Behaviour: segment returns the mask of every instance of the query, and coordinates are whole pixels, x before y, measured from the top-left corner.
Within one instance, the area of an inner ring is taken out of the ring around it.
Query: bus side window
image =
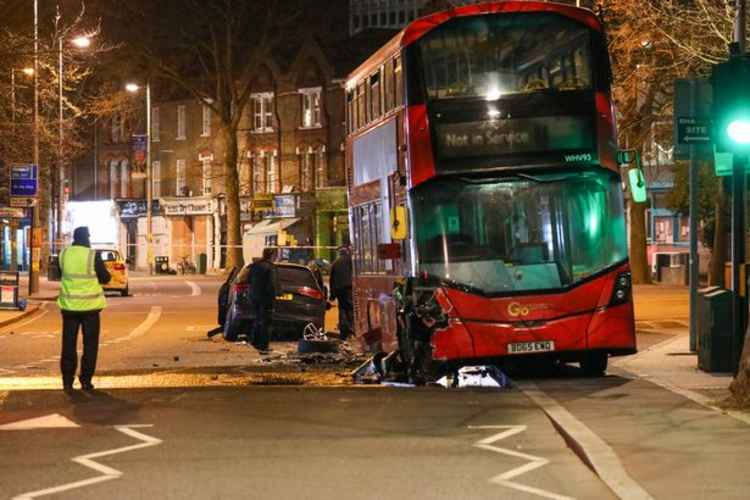
[[[400,56],[396,56],[394,59],[394,68],[395,88],[396,106],[400,106],[404,104],[403,99],[404,99],[403,78],[402,65]]]
[[[347,130],[349,134],[353,133],[356,128],[355,126],[354,107],[354,91],[350,89],[347,93]]]
[[[386,113],[395,108],[394,83],[393,59],[389,59],[385,62],[383,77],[383,89],[385,96],[385,111]]]

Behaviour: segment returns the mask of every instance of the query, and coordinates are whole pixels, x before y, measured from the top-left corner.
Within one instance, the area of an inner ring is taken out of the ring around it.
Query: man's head
[[[264,248],[262,255],[263,260],[273,261],[275,256],[276,252],[274,248]]]
[[[78,227],[74,230],[73,237],[73,244],[85,246],[90,246],[90,235],[89,230],[87,226]]]
[[[344,245],[340,247],[339,246],[338,253],[341,256],[345,256],[350,254],[350,248],[348,245]]]

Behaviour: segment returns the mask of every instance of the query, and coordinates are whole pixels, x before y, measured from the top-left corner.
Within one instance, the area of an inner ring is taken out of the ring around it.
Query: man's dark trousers
[[[71,386],[74,380],[77,366],[77,342],[79,326],[83,332],[83,353],[81,360],[80,380],[82,384],[90,383],[95,372],[98,352],[100,329],[100,320],[99,311],[89,312],[75,312],[63,311],[63,328],[61,370],[63,377],[63,383]]]
[[[271,325],[273,308],[271,304],[260,303],[256,302],[254,305],[255,313],[255,318],[253,328],[252,345],[259,350],[268,350],[270,339],[269,330]]]
[[[339,330],[341,340],[346,340],[353,331],[353,307],[352,288],[344,288],[342,289],[335,290],[335,296],[338,302],[339,312]]]

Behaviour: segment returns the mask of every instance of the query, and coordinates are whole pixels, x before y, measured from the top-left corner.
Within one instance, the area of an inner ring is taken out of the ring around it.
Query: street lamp
[[[151,143],[151,95],[150,82],[147,81],[145,86],[146,102],[146,202],[147,230],[146,241],[147,260],[150,274],[154,273],[152,242],[152,199],[153,195],[152,186]],[[141,86],[135,83],[130,82],[125,85],[126,92],[135,93],[140,92]]]
[[[55,223],[54,248],[58,253],[60,250],[65,196],[64,189],[65,171],[64,158],[64,110],[63,106],[64,90],[64,77],[63,56],[64,36],[58,37],[58,84],[59,96],[58,137],[58,164],[57,175],[55,180],[56,190],[56,201],[55,206],[56,214]],[[91,36],[86,35],[82,35],[71,38],[71,44],[75,47],[82,50],[90,47],[92,42]]]

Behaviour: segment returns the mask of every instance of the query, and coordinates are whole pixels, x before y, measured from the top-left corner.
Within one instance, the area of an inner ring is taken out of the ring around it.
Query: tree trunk
[[[746,332],[742,354],[737,375],[729,386],[735,403],[741,407],[746,407],[750,405],[750,335]]]
[[[636,203],[631,200],[629,204],[630,208],[630,260],[632,276],[632,280],[634,284],[647,284],[651,282],[647,256],[646,241],[645,213],[646,203]]]
[[[714,240],[711,258],[709,276],[709,286],[725,287],[725,263],[727,260],[727,245],[726,236],[728,228],[725,206],[726,197],[724,191],[723,182],[719,182],[719,186],[718,195],[715,206],[715,219]]]
[[[238,157],[238,144],[236,131],[233,127],[223,126],[222,131],[226,148],[225,153],[224,171],[227,217],[227,255],[226,268],[242,267],[244,263],[241,245],[242,245],[240,222],[239,180],[237,167]]]

